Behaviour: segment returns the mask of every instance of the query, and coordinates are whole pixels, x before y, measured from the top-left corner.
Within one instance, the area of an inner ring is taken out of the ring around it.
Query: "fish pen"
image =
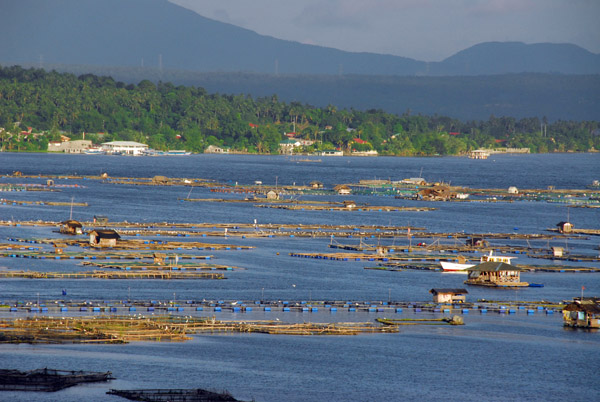
[[[202,389],[149,389],[123,390],[110,389],[106,394],[119,396],[130,400],[139,401],[164,402],[242,402],[230,395],[227,391],[219,392]]]
[[[154,316],[150,317],[122,316],[111,317],[101,316],[99,317],[46,317],[6,319],[0,319],[0,343],[125,343],[137,341],[167,341],[178,342],[190,340],[190,334],[257,333],[280,335],[354,335],[364,333],[382,333],[397,332],[397,328],[368,322],[336,323],[309,323],[289,324],[276,321],[220,321],[213,318],[195,318],[188,316]]]
[[[114,379],[111,372],[68,371],[44,368],[30,371],[24,371],[4,369],[0,369],[0,391],[25,391],[48,392],[53,392],[82,383],[108,381]]]

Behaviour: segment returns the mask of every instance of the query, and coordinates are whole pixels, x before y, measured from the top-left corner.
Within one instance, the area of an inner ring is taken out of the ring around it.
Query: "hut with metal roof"
[[[529,283],[520,281],[520,273],[524,270],[513,265],[502,262],[496,262],[488,261],[466,269],[468,273],[468,278],[464,284],[497,287],[525,287],[529,286]]]
[[[115,247],[118,241],[121,237],[115,230],[109,229],[101,230],[97,229],[90,232],[89,236],[89,242],[91,246],[104,247]]]
[[[576,300],[566,306],[563,310],[563,320],[564,326],[586,328],[600,328],[600,305],[596,299],[585,299],[581,300]]]

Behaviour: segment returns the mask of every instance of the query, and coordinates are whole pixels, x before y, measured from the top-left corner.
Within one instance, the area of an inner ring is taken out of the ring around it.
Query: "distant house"
[[[311,188],[319,189],[324,187],[322,186],[324,186],[322,182],[318,181],[312,181],[309,183]]]
[[[93,146],[92,141],[88,140],[75,140],[71,141],[67,140],[59,142],[57,141],[52,141],[48,143],[48,151],[51,152],[77,153],[83,153]]]
[[[433,301],[437,303],[451,303],[456,302],[461,303],[466,301],[466,297],[465,295],[469,292],[465,289],[458,289],[438,288],[434,288],[429,291],[433,294]]]
[[[229,149],[220,147],[213,145],[209,145],[204,152],[207,153],[213,153],[220,154],[229,153]]]
[[[283,154],[289,154],[293,153],[294,148],[302,146],[301,145],[301,144],[297,139],[293,138],[287,138],[287,139],[280,142],[279,145],[280,153]]]
[[[102,230],[97,229],[90,232],[89,236],[89,241],[90,245],[94,246],[103,247],[115,247],[118,240],[122,237],[114,230],[110,229]]]
[[[114,141],[102,143],[102,149],[108,154],[117,154],[136,155],[140,155],[147,151],[148,151],[148,145],[132,141]]]
[[[478,150],[474,150],[469,152],[468,156],[472,159],[487,159],[490,155],[490,151],[488,150],[480,149]]]
[[[466,269],[468,273],[468,279],[464,283],[471,285],[475,285],[495,287],[525,287],[530,285],[526,282],[521,282],[520,278],[521,268],[502,262],[496,262],[488,261]]]
[[[557,226],[560,233],[571,233],[573,228],[573,225],[569,222],[561,221],[555,226]]]
[[[587,328],[600,328],[600,305],[597,298],[590,299],[576,300],[572,303],[568,304],[563,310],[563,322],[565,326]]]
[[[83,233],[82,231],[82,227],[83,227],[81,223],[75,220],[67,220],[62,222],[61,221],[61,226],[59,232],[65,234],[75,235],[79,235]]]
[[[343,156],[343,151],[339,150],[324,150],[320,152],[321,157],[322,156]]]

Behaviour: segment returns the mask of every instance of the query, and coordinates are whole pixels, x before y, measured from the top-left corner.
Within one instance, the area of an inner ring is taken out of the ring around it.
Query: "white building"
[[[110,142],[102,143],[102,150],[109,154],[116,154],[139,155],[148,150],[148,145],[132,141],[114,141]]]

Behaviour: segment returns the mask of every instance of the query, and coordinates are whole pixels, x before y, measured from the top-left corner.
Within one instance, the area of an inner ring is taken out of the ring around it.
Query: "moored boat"
[[[456,262],[442,261],[440,263],[442,267],[445,272],[456,272],[467,273],[467,269],[472,267],[477,264],[472,264],[466,263],[466,258],[462,256],[459,256],[459,261],[457,264]],[[514,259],[517,257],[494,255],[492,250],[488,255],[483,255],[480,259],[480,263],[489,262],[502,262],[510,265],[512,259]]]

